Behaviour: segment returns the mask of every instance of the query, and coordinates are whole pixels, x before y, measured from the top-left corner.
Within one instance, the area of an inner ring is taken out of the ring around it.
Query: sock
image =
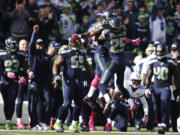
[[[91,98],[96,90],[98,88],[96,88],[92,86],[91,86],[87,95],[87,97],[90,97]]]
[[[61,123],[63,121],[58,119],[56,121],[57,123]]]
[[[111,118],[108,117],[107,120],[107,124],[111,124]]]
[[[110,98],[108,94],[105,94],[104,96],[106,103],[110,101]]]
[[[103,95],[100,91],[98,98],[102,98],[103,96]]]
[[[21,122],[21,118],[17,118],[17,123],[20,123]]]
[[[73,125],[78,123],[78,121],[74,121],[73,119],[72,124]]]
[[[81,114],[79,117],[79,123],[83,123],[83,120]]]
[[[51,117],[51,120],[56,120],[56,118]]]
[[[12,121],[10,120],[6,120],[6,122],[10,123]]]

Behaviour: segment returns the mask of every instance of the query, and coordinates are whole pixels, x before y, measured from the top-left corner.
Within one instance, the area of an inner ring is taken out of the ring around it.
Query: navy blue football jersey
[[[9,72],[12,72],[16,74],[16,79],[18,79],[18,77],[21,73],[21,62],[23,62],[25,57],[23,55],[16,53],[18,54],[11,54],[13,55],[8,54],[5,50],[3,53],[2,51],[0,55],[1,69],[3,74],[2,78],[3,76],[3,79],[8,80],[12,80],[8,78],[7,78],[6,74]]]
[[[169,87],[171,83],[173,72],[177,67],[177,65],[174,59],[170,58],[167,57],[164,61],[158,61],[157,58],[154,58],[150,60],[150,68],[154,69],[153,70],[153,74],[155,79],[154,81],[154,85],[158,87]]]
[[[81,50],[76,49],[68,48],[66,49],[65,49],[61,51],[60,51],[59,55],[63,57],[64,60],[63,65],[64,69],[63,67],[63,73],[64,77],[67,77],[71,79],[75,79],[79,77],[82,72],[82,69],[85,67],[83,66],[85,57],[80,51]]]
[[[103,31],[102,34],[102,35],[106,42],[108,49],[108,53],[111,59],[114,60],[123,60],[123,54],[125,46],[126,31],[124,29],[122,32],[116,33],[111,32],[109,29],[107,29]]]

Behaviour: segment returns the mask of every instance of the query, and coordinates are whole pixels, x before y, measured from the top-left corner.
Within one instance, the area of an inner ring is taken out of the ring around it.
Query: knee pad
[[[96,88],[98,88],[99,80],[100,82],[100,77],[99,76],[95,76],[95,77],[92,82],[91,85],[92,86]]]

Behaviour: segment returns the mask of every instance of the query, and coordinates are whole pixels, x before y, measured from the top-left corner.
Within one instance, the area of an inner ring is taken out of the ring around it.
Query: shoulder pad
[[[65,49],[61,51],[57,54],[66,54],[72,51],[69,49]]]
[[[167,61],[172,64],[176,66],[177,66],[177,63],[174,61],[176,60],[168,57],[167,56]]]
[[[4,50],[0,50],[0,56],[3,55],[7,55],[7,52]]]

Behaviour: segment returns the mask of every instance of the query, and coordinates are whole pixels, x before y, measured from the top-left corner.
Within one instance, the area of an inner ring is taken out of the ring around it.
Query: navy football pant
[[[79,88],[79,86],[76,80],[74,79],[63,79],[62,81],[63,91],[63,95],[64,101],[63,105],[59,108],[58,115],[58,119],[62,120],[65,119],[65,118],[67,114],[68,109],[71,105],[73,99],[74,101],[75,107],[73,107],[73,119],[74,121],[78,121],[79,119],[80,112],[82,100],[83,96],[81,88]]]
[[[20,83],[18,87],[17,99],[18,101],[17,100],[16,110],[16,114],[17,118],[22,118],[22,108],[25,95],[25,94],[27,91],[27,84],[22,84]]]
[[[6,120],[11,120],[15,109],[15,102],[17,95],[18,88],[18,84],[16,83],[9,83],[8,85],[4,84],[1,85],[1,89],[2,89],[1,91],[4,103],[4,111]]]
[[[41,122],[48,124],[50,120],[50,96],[49,92],[50,88],[48,83],[40,83],[34,82],[30,84],[35,86],[33,88],[29,88],[28,92],[28,96],[29,106],[28,105],[29,114],[31,121],[31,125],[32,127]]]
[[[114,75],[116,72],[117,77],[116,82],[118,89],[121,90],[121,91],[124,95],[125,97],[129,98],[129,94],[125,88],[124,87],[124,77],[125,65],[124,63],[120,63],[116,61],[116,62],[112,60],[111,61],[107,66],[105,70],[103,72],[101,76],[100,84],[99,85],[99,89],[102,93],[103,95],[107,93],[107,85],[110,80]]]
[[[95,72],[97,76],[101,76],[102,72],[104,71],[107,64],[108,63],[107,58],[106,59],[103,55],[102,57],[102,54],[95,53],[94,55],[95,65],[96,63]]]
[[[113,110],[111,115],[111,119],[117,118],[115,119],[117,119],[117,121],[114,126],[120,131],[127,131],[128,119],[128,112],[127,107],[126,107],[121,104],[116,102],[117,103],[112,104],[112,110]]]
[[[61,104],[62,106],[63,100],[62,90],[60,88],[54,89],[52,88],[50,92],[51,96],[51,117],[53,118],[57,118],[58,114],[58,110],[60,106]]]
[[[160,119],[157,121],[160,123],[168,124],[168,119],[170,107],[171,95],[171,91],[169,87],[164,87],[162,88],[156,87],[155,86],[152,92],[152,99],[154,107],[155,114],[155,118],[159,117],[157,116],[157,112],[160,112]]]

